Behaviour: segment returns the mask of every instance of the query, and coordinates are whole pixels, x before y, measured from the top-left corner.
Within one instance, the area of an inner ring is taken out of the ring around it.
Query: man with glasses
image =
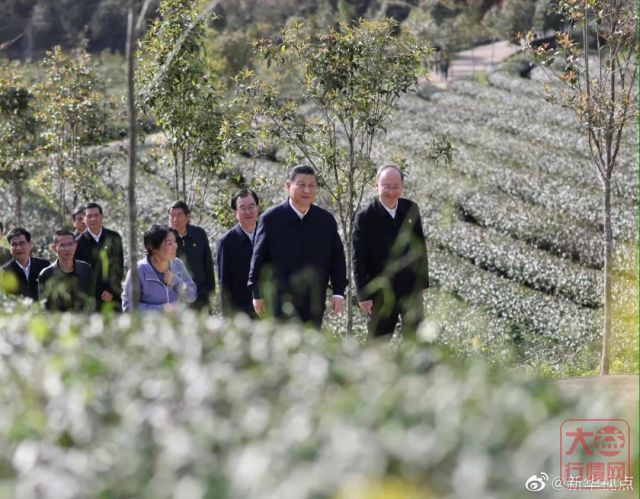
[[[331,308],[336,315],[342,311],[347,278],[344,250],[335,219],[330,212],[314,204],[317,193],[317,173],[313,167],[301,165],[291,169],[285,183],[288,199],[283,203],[269,209],[261,216],[257,226],[248,284],[252,292],[255,311],[261,317],[268,313],[279,319],[295,318],[319,328],[323,319],[329,281],[332,287]]]
[[[197,287],[197,298],[192,306],[202,309],[210,309],[210,296],[215,292],[215,280],[213,259],[208,237],[205,230],[201,227],[190,223],[191,211],[187,204],[183,201],[176,201],[169,209],[169,225],[177,234],[177,257],[181,259],[186,266]]]
[[[231,208],[238,223],[219,239],[217,247],[217,260],[218,278],[222,310],[224,315],[232,315],[237,312],[242,312],[253,318],[258,317],[253,307],[251,291],[247,285],[253,246],[253,241],[259,210],[259,198],[253,190],[241,189],[231,198]]]
[[[55,232],[51,248],[58,258],[55,262],[43,270],[38,277],[38,284],[40,297],[46,300],[45,306],[48,310],[88,312],[94,310],[95,302],[93,283],[93,272],[91,266],[87,263],[74,258],[77,244],[73,234],[68,229],[62,229]]]
[[[39,300],[37,279],[40,272],[51,263],[47,260],[31,256],[32,249],[31,238],[31,234],[25,229],[17,226],[8,233],[7,238],[10,248],[11,259],[2,266],[2,289],[11,294],[17,294],[37,300]]]

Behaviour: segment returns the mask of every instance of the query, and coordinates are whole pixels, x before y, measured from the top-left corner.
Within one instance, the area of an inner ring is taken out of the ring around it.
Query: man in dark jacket
[[[184,201],[176,201],[169,209],[169,226],[177,232],[177,255],[186,266],[197,287],[197,298],[193,305],[198,308],[210,309],[210,297],[215,289],[215,280],[213,258],[207,234],[203,228],[190,223],[190,209]]]
[[[31,235],[27,230],[20,227],[12,229],[7,236],[10,247],[10,253],[12,258],[2,266],[2,288],[6,291],[13,294],[17,294],[37,300],[39,299],[37,281],[39,273],[46,267],[51,264],[48,260],[30,256],[32,251]]]
[[[343,245],[337,229],[337,224],[332,214],[314,204],[317,190],[317,173],[312,167],[303,165],[292,168],[285,184],[289,197],[285,202],[268,210],[261,216],[257,226],[248,284],[252,291],[254,308],[260,317],[267,312],[267,306],[276,318],[295,318],[319,328],[324,314],[327,290],[330,280],[333,291],[331,303],[334,314],[341,313],[343,306],[345,289],[347,284],[346,267]]]
[[[359,305],[369,316],[369,332],[375,336],[392,335],[399,318],[402,315],[403,332],[414,332],[423,317],[422,290],[428,287],[428,263],[425,239],[418,207],[415,203],[402,197],[404,174],[396,165],[384,165],[377,171],[376,180],[378,197],[356,215],[353,237],[354,273]]]
[[[55,232],[52,250],[59,257],[56,261],[41,272],[38,278],[38,284],[40,297],[46,299],[45,307],[49,310],[66,311],[90,312],[94,309],[95,301],[95,293],[92,287],[94,281],[92,268],[88,263],[74,259],[77,243],[73,234],[67,228]]]
[[[251,291],[247,285],[253,246],[253,238],[259,211],[259,200],[257,195],[253,190],[242,189],[231,198],[231,207],[238,223],[219,239],[217,247],[217,263],[219,287],[222,310],[224,315],[231,315],[236,312],[242,312],[253,318],[258,317],[253,307]]]
[[[87,263],[93,268],[94,286],[97,310],[110,309],[121,312],[121,302],[122,284],[124,272],[124,265],[123,248],[121,236],[116,232],[103,227],[103,209],[96,203],[88,203],[85,209],[85,222],[88,228],[76,238],[77,244],[75,258]]]

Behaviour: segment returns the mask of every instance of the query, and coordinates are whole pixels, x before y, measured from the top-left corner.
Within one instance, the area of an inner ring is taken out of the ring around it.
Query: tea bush
[[[26,314],[0,318],[0,495],[24,498],[163,497],[190,498],[334,498],[358,486],[398,483],[427,497],[484,497],[507,498],[521,495],[526,478],[545,469],[551,477],[558,468],[558,429],[563,418],[616,415],[609,401],[594,394],[571,403],[559,395],[553,384],[472,361],[461,363],[447,360],[430,344],[405,342],[396,349],[380,343],[361,345],[352,340],[340,341],[330,334],[264,322],[252,323],[242,316],[231,322],[182,310],[174,315],[147,314],[142,322],[128,314],[112,318]],[[574,497],[558,492],[558,497]]]

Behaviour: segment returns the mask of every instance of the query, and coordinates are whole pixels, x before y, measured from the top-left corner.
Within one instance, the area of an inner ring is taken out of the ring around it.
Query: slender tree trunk
[[[347,325],[347,334],[350,335],[353,331],[353,318],[354,314],[353,299],[354,293],[353,278],[353,274],[352,270],[353,266],[352,241],[352,224],[349,220],[345,229],[345,240],[347,260],[347,278],[348,280],[345,299],[346,301]]]
[[[174,184],[175,200],[180,200],[179,179],[179,169],[178,154],[176,149],[172,147],[171,151],[174,164],[174,172],[175,176],[174,180]]]
[[[187,198],[186,179],[186,155],[184,150],[181,151],[182,184],[182,199],[186,202]]]
[[[16,221],[16,226],[22,226],[22,210],[23,198],[22,179],[14,181],[15,203],[15,213],[14,213]]]
[[[612,318],[612,256],[613,242],[612,231],[611,208],[611,178],[603,179],[603,213],[604,243],[603,247],[604,255],[604,313],[603,336],[601,364],[601,375],[609,374],[610,364],[610,345]]]
[[[136,243],[137,229],[137,214],[135,188],[136,178],[136,118],[134,73],[135,67],[135,40],[136,36],[135,21],[136,0],[129,0],[128,11],[127,44],[126,42],[127,68],[129,129],[129,139],[128,150],[129,154],[128,183],[128,211],[129,233],[129,267],[131,271],[132,295],[132,309],[137,310],[139,303],[139,276],[137,271],[137,247]]]
[[[59,202],[58,208],[60,220],[60,225],[64,227],[65,217],[65,186],[64,171],[64,167],[58,165],[58,177],[59,181],[58,190],[58,197],[59,195],[58,204]]]

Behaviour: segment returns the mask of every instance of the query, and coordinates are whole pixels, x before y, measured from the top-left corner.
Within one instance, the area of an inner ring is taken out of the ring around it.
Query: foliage
[[[419,68],[425,52],[410,33],[399,31],[398,24],[391,20],[377,22],[360,20],[352,25],[342,24],[321,34],[306,31],[300,23],[284,29],[277,44],[266,40],[258,45],[259,51],[271,66],[276,84],[278,75],[293,74],[302,93],[304,107],[292,98],[282,95],[276,85],[256,80],[251,72],[245,72],[239,83],[250,106],[256,100],[268,118],[267,134],[289,146],[289,163],[303,161],[315,167],[320,174],[322,186],[341,226],[347,253],[347,275],[351,275],[351,239],[355,214],[362,201],[364,192],[374,173],[372,150],[375,140],[385,129],[385,124],[398,98],[416,85]],[[351,283],[347,295],[348,333],[351,329]]]
[[[104,194],[97,172],[108,167],[88,147],[102,141],[105,137],[107,118],[109,111],[109,102],[103,94],[97,90],[97,81],[90,64],[90,56],[82,49],[77,49],[70,54],[64,53],[59,46],[50,51],[42,64],[46,69],[46,80],[37,86],[36,93],[38,101],[37,117],[43,124],[41,133],[42,151],[48,159],[36,178],[39,187],[57,206],[60,224],[64,224],[70,208],[67,204],[68,187],[72,187],[71,207],[76,206],[79,199],[87,199]]]
[[[615,404],[593,393],[571,402],[560,396],[553,384],[472,361],[463,364],[444,360],[436,348],[424,343],[406,343],[395,349],[376,343],[365,346],[292,326],[248,322],[243,316],[232,322],[197,316],[191,311],[181,310],[174,315],[123,316],[106,321],[100,316],[57,315],[55,319],[32,313],[0,318],[0,428],[0,464],[3,496],[56,498],[97,497],[190,497],[242,498],[249,497],[309,498],[347,497],[355,488],[377,484],[384,490],[415,491],[430,497],[515,497],[533,470],[558,470],[558,427],[566,417],[616,417]]]
[[[12,185],[15,197],[14,214],[14,220],[17,225],[22,225],[22,212],[24,184],[38,169],[37,149],[38,143],[39,123],[36,117],[33,90],[22,70],[18,63],[10,64],[2,60],[0,64],[0,180]]]
[[[197,2],[182,0],[162,0],[158,17],[152,24],[141,44],[138,78],[141,104],[155,114],[159,126],[166,137],[166,143],[171,156],[174,169],[174,196],[184,200],[191,205],[203,206],[210,180],[224,169],[226,156],[234,145],[244,125],[241,117],[234,114],[222,101],[221,87],[216,72],[220,67],[205,53],[206,25],[211,18],[210,7],[200,8]]]

